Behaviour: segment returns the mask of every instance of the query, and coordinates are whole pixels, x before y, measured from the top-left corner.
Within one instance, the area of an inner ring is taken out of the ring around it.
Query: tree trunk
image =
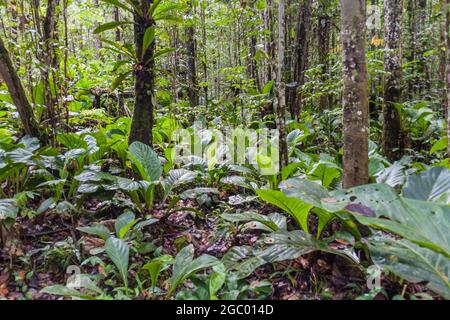
[[[401,102],[402,94],[402,24],[403,0],[392,0],[384,2],[385,10],[385,47],[384,66],[386,73],[384,79],[384,106],[383,113],[384,121],[383,128],[382,149],[385,156],[390,160],[398,160],[401,156],[400,148],[401,146],[401,131],[400,116],[394,104]]]
[[[408,17],[408,23],[409,45],[409,54],[407,57],[408,62],[413,62],[416,58],[416,35],[415,12],[415,0],[410,0],[407,7]],[[414,94],[415,90],[415,82],[414,77],[410,77],[408,81],[408,98],[412,98]]]
[[[154,0],[134,0],[135,5],[141,9],[144,15],[140,15],[138,12],[134,12],[134,35],[136,54],[138,61],[134,68],[135,72],[135,105],[130,134],[129,139],[130,144],[135,141],[139,141],[148,145],[152,146],[152,132],[154,119],[153,115],[153,111],[156,104],[154,90],[154,68],[155,64],[152,58],[155,46],[154,40],[144,52],[143,43],[145,33],[147,28],[155,26],[154,20],[147,13],[149,8]]]
[[[317,31],[318,47],[319,62],[322,66],[321,75],[322,82],[325,82],[328,78],[328,74],[329,70],[327,58],[329,51],[329,44],[330,22],[330,18],[326,12],[325,13],[326,7],[321,1],[320,6],[320,14],[318,20],[318,27]],[[323,94],[319,99],[319,106],[321,111],[328,109],[329,103],[329,95]]]
[[[304,74],[306,70],[308,61],[308,55],[309,43],[308,38],[311,27],[311,12],[312,0],[304,0],[306,1],[304,5],[299,7],[298,16],[300,19],[297,24],[296,31],[296,35],[294,55],[295,56],[293,78],[295,84],[290,91],[288,98],[288,108],[293,118],[298,119],[300,111],[301,97],[298,91],[304,85]]]
[[[366,67],[365,56],[366,2],[363,0],[341,0],[342,38],[343,70],[343,79],[344,83],[343,96],[343,132],[344,148],[343,163],[344,167],[343,184],[344,188],[347,188],[368,183],[368,132],[369,128],[368,117],[367,72]]]
[[[288,165],[288,154],[286,138],[286,108],[285,85],[284,75],[285,76],[284,62],[285,40],[284,33],[285,35],[285,0],[279,0],[278,17],[278,57],[277,80],[277,98],[278,102],[277,109],[277,116],[279,136],[280,170]]]
[[[52,132],[52,141],[55,138],[56,134],[57,119],[60,117],[58,107],[58,95],[59,81],[58,76],[59,64],[56,50],[57,24],[58,19],[56,17],[59,4],[59,0],[48,0],[46,14],[43,25],[44,50],[43,59],[44,69],[43,67],[42,77],[46,84],[45,89],[45,99],[47,110],[46,116],[50,121]]]
[[[195,38],[195,31],[192,19],[188,24],[186,31],[186,36],[187,40],[186,45],[187,61],[188,83],[188,95],[191,108],[197,106],[199,103],[199,99],[197,79],[196,70],[196,61]],[[193,6],[192,2],[188,2],[189,7],[188,16],[195,14],[194,13]]]
[[[202,49],[203,57],[202,61],[204,86],[203,87],[205,100],[204,101],[207,110],[208,102],[208,88],[209,84],[208,80],[207,51],[207,44],[206,23],[206,12],[207,1],[204,1],[201,6],[201,11],[202,33]]]
[[[447,64],[447,68],[446,72],[447,74],[446,78],[447,100],[447,127],[448,147],[447,149],[448,153],[448,157],[450,157],[450,0],[446,0],[445,8],[446,16],[445,28],[446,32],[446,38],[447,42],[446,46]]]
[[[39,138],[42,143],[46,142],[43,135],[41,135],[39,128],[34,116],[33,111],[27,97],[21,82],[13,66],[7,50],[1,38],[0,39],[0,77],[4,80],[21,119],[25,133],[31,136]]]

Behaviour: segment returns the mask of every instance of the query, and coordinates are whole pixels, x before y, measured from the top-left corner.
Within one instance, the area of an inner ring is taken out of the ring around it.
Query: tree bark
[[[199,99],[197,78],[196,71],[196,61],[195,38],[195,31],[192,19],[188,24],[186,31],[186,36],[187,40],[186,44],[187,62],[188,84],[188,95],[191,108],[199,105]],[[189,4],[189,9],[188,14],[189,16],[194,14],[193,5],[190,0]]]
[[[384,121],[383,126],[382,149],[385,156],[391,161],[398,160],[401,156],[401,126],[399,114],[395,104],[401,102],[402,96],[402,81],[403,77],[402,72],[402,24],[403,0],[391,0],[384,2],[385,10],[385,44],[384,67],[386,73],[384,79],[384,106],[383,113]]]
[[[321,1],[319,5],[320,10],[320,14],[318,18],[318,27],[317,31],[318,47],[319,62],[322,66],[322,72],[321,77],[323,83],[328,79],[328,75],[329,69],[327,58],[329,51],[329,46],[330,22],[330,18],[327,12],[325,12],[326,6]],[[319,99],[319,106],[321,111],[328,109],[329,103],[329,95],[322,95]]]
[[[287,104],[293,118],[298,119],[300,111],[301,97],[298,91],[303,85],[305,77],[304,76],[307,67],[308,59],[309,40],[308,38],[311,27],[311,14],[312,0],[304,0],[306,1],[303,6],[299,6],[298,16],[300,19],[297,24],[296,31],[296,35],[294,55],[295,58],[294,65],[293,79],[295,84],[290,91]]]
[[[447,102],[447,133],[448,141],[447,145],[448,157],[450,157],[450,0],[446,0],[445,6],[446,18],[445,24],[446,40],[447,40],[446,47],[447,64],[446,75]]]
[[[368,183],[368,132],[369,128],[368,115],[368,111],[367,74],[365,56],[366,2],[363,0],[341,0],[341,7],[343,70],[343,79],[344,83],[343,96],[343,130],[344,148],[343,163],[344,167],[343,184],[344,188],[347,188]]]
[[[134,35],[136,54],[138,61],[134,67],[135,77],[135,105],[129,139],[129,144],[135,141],[139,141],[148,145],[152,146],[152,132],[154,120],[153,111],[156,104],[154,90],[154,84],[155,80],[154,73],[155,62],[152,58],[155,46],[155,40],[151,43],[148,49],[144,53],[143,42],[145,33],[148,27],[155,26],[155,22],[147,13],[149,8],[154,0],[134,0],[135,5],[141,9],[144,15],[140,15],[138,12],[134,12]]]
[[[22,84],[13,66],[7,50],[1,38],[0,39],[0,77],[4,80],[21,119],[25,133],[31,136],[39,138],[42,143],[46,142],[40,131],[34,116],[33,111],[29,102]]]
[[[286,112],[285,81],[284,77],[285,75],[284,62],[285,40],[284,33],[285,35],[285,0],[279,0],[278,15],[278,56],[277,79],[277,96],[278,104],[276,109],[277,111],[277,125],[279,133],[280,173],[283,167],[288,166],[288,154],[286,138]]]

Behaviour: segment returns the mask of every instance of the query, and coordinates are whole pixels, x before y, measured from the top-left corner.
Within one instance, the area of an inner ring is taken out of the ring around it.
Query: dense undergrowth
[[[58,147],[41,147],[37,139],[26,136],[18,138],[12,129],[13,122],[5,122],[0,152],[2,265],[9,265],[7,273],[9,281],[2,282],[2,294],[8,297],[47,298],[62,296],[92,299],[300,299],[366,299],[381,298],[418,299],[450,296],[449,273],[450,175],[448,159],[439,160],[439,147],[433,147],[434,161],[425,153],[413,153],[391,164],[380,154],[376,144],[371,141],[370,164],[371,184],[346,190],[340,189],[341,155],[326,138],[338,134],[334,131],[327,134],[323,118],[305,116],[305,121],[289,123],[288,145],[291,162],[280,175],[264,175],[264,169],[272,165],[268,157],[252,165],[217,164],[217,157],[184,156],[182,163],[173,159],[175,144],[172,137],[183,124],[170,116],[158,117],[154,137],[154,149],[139,142],[127,145],[130,118],[109,118],[99,109],[104,118],[74,116],[74,123],[86,121],[77,132],[57,134]],[[208,128],[194,134],[206,153],[217,148],[211,129],[217,121],[211,120]],[[431,110],[421,121],[425,122],[423,130],[430,130],[435,123]],[[381,272],[381,286],[369,288],[371,279]],[[10,119],[11,112],[4,108],[3,119]],[[340,115],[330,115],[335,123]]]

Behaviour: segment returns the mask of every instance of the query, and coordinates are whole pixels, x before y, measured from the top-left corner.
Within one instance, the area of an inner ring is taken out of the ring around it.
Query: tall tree
[[[341,0],[341,21],[343,65],[343,79],[344,83],[343,96],[343,139],[344,147],[343,163],[344,167],[343,184],[344,188],[347,188],[368,183],[368,133],[369,129],[368,114],[367,69],[366,71],[365,48],[366,10],[366,4],[365,0]]]
[[[134,15],[134,37],[137,63],[134,67],[135,77],[135,105],[129,138],[129,143],[136,141],[142,142],[148,145],[152,145],[152,132],[154,120],[153,111],[156,104],[156,99],[154,91],[155,77],[154,73],[155,63],[153,57],[155,46],[154,36],[155,30],[155,23],[149,11],[150,6],[153,4],[153,0],[134,0],[134,6],[140,9],[139,12],[135,10]],[[145,37],[146,31],[149,36]],[[144,38],[147,38],[145,43]],[[153,40],[151,36],[153,33]]]
[[[300,111],[301,97],[299,94],[298,90],[304,85],[305,73],[308,61],[309,39],[309,34],[311,27],[311,14],[312,0],[305,0],[303,5],[300,5],[298,11],[298,20],[296,28],[296,34],[294,54],[294,59],[293,68],[294,66],[293,78],[295,85],[290,92],[288,99],[288,108],[294,118],[298,119]]]
[[[397,109],[395,105],[401,102],[402,94],[402,26],[403,0],[391,0],[384,2],[385,14],[385,46],[384,67],[386,72],[384,79],[384,101],[383,118],[384,116],[383,130],[382,147],[384,155],[390,160],[398,160],[401,154],[400,150],[401,144],[401,130],[400,117]]]
[[[447,58],[446,79],[447,101],[447,136],[448,140],[447,145],[448,157],[450,157],[450,0],[446,0],[445,6],[445,31],[447,43],[446,44],[446,54]]]
[[[39,127],[34,116],[33,111],[29,102],[22,84],[14,68],[8,52],[1,37],[0,38],[0,77],[4,80],[21,119],[25,133],[31,136],[39,138],[41,142],[45,142],[44,136],[40,133]]]
[[[278,104],[277,105],[277,125],[279,133],[279,137],[280,169],[288,165],[288,154],[286,138],[286,100],[285,93],[286,89],[285,82],[284,54],[285,50],[285,0],[279,0],[278,13],[278,49],[277,84],[276,88]]]
[[[319,11],[317,33],[317,40],[319,61],[321,68],[322,73],[321,75],[322,81],[326,81],[329,70],[327,58],[329,51],[329,44],[330,28],[331,24],[330,17],[327,11],[327,5],[326,1],[319,1]],[[324,110],[328,108],[329,102],[329,95],[320,95],[319,104],[320,110]]]
[[[59,103],[58,95],[59,81],[59,62],[57,50],[57,25],[59,13],[59,0],[48,0],[47,5],[47,9],[43,25],[43,35],[44,45],[43,64],[44,66],[42,76],[46,84],[45,89],[45,99],[47,110],[47,116],[51,124],[51,128],[53,133],[53,139],[55,138],[56,132],[57,120],[60,116],[58,107]]]
[[[195,32],[193,14],[194,16],[194,9],[192,1],[188,1],[188,17],[190,18],[187,22],[188,24],[186,28],[186,39],[187,37],[186,46],[187,61],[188,91],[188,95],[191,108],[199,105],[199,99],[197,78],[196,71],[196,59]]]

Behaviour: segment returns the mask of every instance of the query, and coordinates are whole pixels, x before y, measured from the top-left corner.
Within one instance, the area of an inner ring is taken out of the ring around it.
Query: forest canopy
[[[450,300],[450,0],[0,0],[0,300],[84,299],[89,300],[375,300]]]

